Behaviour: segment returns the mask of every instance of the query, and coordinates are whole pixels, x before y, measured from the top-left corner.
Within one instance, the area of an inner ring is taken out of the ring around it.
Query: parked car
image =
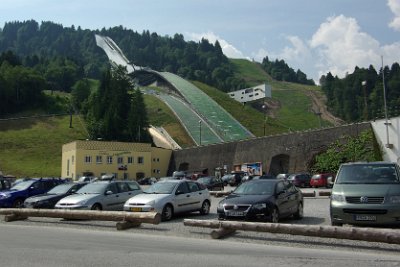
[[[141,178],[136,181],[141,185],[151,185],[157,182],[158,181],[157,178],[153,177],[143,177],[145,178]]]
[[[4,177],[0,177],[0,191],[9,190],[12,186],[12,180],[10,179],[8,179]]]
[[[34,196],[27,198],[24,202],[24,208],[43,208],[52,209],[59,200],[74,193],[82,187],[88,183],[66,183],[62,184],[56,186],[50,190],[46,193]]]
[[[232,179],[233,175],[231,174],[227,174],[223,176],[222,176],[221,180],[223,181],[224,186],[227,186],[228,185],[230,180]]]
[[[79,178],[78,181],[78,182],[83,183],[87,183],[96,181],[98,178],[94,176],[83,176]]]
[[[301,191],[291,183],[287,181],[279,179],[260,179],[247,182],[240,185],[229,195],[219,202],[217,209],[218,217],[221,220],[233,219],[234,220],[258,220],[276,223],[282,218],[292,216],[298,219],[303,218],[303,197]]]
[[[186,180],[163,180],[152,185],[141,194],[135,196],[126,201],[124,205],[124,210],[131,212],[159,212],[163,221],[171,220],[174,215],[178,213],[198,211],[204,215],[209,213],[211,204],[210,195],[206,186],[196,181]]]
[[[340,165],[332,190],[330,204],[330,214],[331,224],[335,226],[340,226],[344,224],[367,225],[400,225],[400,171],[399,167],[396,163],[382,162],[360,162],[356,163],[345,163]]]
[[[310,186],[315,188],[322,187],[329,187],[328,180],[328,178],[334,176],[334,174],[328,173],[322,173],[320,174],[314,174],[311,178],[310,182]]]
[[[98,210],[123,210],[123,206],[126,200],[135,195],[142,193],[142,191],[139,185],[136,181],[120,181],[112,180],[110,181],[95,181],[84,186],[74,194],[61,199],[56,203],[55,208],[60,209],[75,209]]]
[[[276,179],[276,177],[274,175],[270,174],[264,174],[259,176],[255,176],[254,175],[253,180],[262,179]]]
[[[223,181],[219,178],[212,176],[208,176],[206,177],[201,177],[197,179],[198,182],[204,184],[207,188],[208,190],[213,191],[224,191],[224,186]]]
[[[240,171],[238,172],[234,172],[230,173],[232,174],[231,178],[228,182],[229,185],[233,186],[237,186],[242,182],[242,178],[248,174],[246,172],[242,172]]]
[[[332,188],[335,181],[335,177],[336,179],[335,175],[331,175],[333,176],[329,176],[327,179],[327,186],[328,188]]]
[[[310,185],[311,175],[310,175],[306,173],[299,173],[297,174],[292,174],[286,179],[291,182],[295,185],[295,186],[304,188],[305,187],[310,187]]]
[[[65,182],[65,180],[56,178],[32,178],[30,179],[26,179],[19,182],[14,185],[8,190],[0,192],[0,207],[3,208],[13,207],[16,208],[23,207],[24,200],[29,197],[45,193],[57,185],[61,184]]]
[[[277,175],[276,178],[279,179],[289,179],[287,178],[291,175],[288,173],[281,173]]]

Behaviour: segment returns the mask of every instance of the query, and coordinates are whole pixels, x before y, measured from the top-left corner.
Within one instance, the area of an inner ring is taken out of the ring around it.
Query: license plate
[[[142,208],[134,207],[130,209],[132,212],[141,212],[142,210]]]
[[[376,221],[376,216],[370,215],[355,215],[355,218],[353,218],[357,221]]]
[[[231,211],[233,212],[228,212],[227,215],[230,216],[244,216],[244,212],[236,211]]]

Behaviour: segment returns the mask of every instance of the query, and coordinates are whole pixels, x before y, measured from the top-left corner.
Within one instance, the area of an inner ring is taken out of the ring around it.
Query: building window
[[[72,156],[71,159],[71,165],[74,165],[74,156]]]
[[[70,166],[70,162],[71,161],[67,160],[67,171],[66,175],[69,176]]]
[[[90,164],[92,161],[92,157],[90,156],[85,156],[85,163],[86,163]]]
[[[127,159],[128,164],[133,164],[133,157],[129,156]]]
[[[113,159],[112,156],[107,156],[107,162],[108,164],[112,164],[113,163]]]
[[[160,159],[158,158],[155,160],[158,162],[160,162]]]
[[[96,163],[98,164],[102,164],[102,159],[103,157],[98,155],[97,157],[96,155]]]
[[[142,157],[138,157],[138,164],[144,164],[144,158]]]
[[[123,164],[124,163],[123,158],[124,157],[118,157],[117,160],[118,164]]]

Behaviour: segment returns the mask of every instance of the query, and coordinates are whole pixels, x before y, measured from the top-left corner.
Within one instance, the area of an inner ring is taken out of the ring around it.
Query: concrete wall
[[[283,135],[269,136],[233,142],[184,149],[173,151],[169,172],[170,175],[174,170],[181,170],[184,165],[187,171],[199,170],[208,168],[210,175],[214,174],[214,169],[218,167],[226,167],[227,172],[233,171],[234,166],[246,163],[261,162],[263,171],[275,174],[283,172],[290,173],[307,171],[311,163],[316,155],[326,150],[328,145],[344,136],[356,136],[362,131],[371,128],[370,123],[366,122],[331,128],[327,128],[310,131],[289,133]]]
[[[382,151],[383,160],[387,161],[400,163],[400,117],[389,118],[387,125],[385,119],[377,120],[371,123],[373,129],[378,143],[379,143]]]

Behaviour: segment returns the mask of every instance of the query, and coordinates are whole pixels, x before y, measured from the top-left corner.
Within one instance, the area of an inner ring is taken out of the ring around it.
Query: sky
[[[203,37],[213,43],[218,39],[225,55],[231,58],[244,58],[261,62],[267,55],[269,60],[282,59],[295,70],[300,69],[317,83],[321,75],[325,75],[329,72],[342,78],[348,73],[353,73],[355,66],[367,68],[372,64],[378,71],[383,64],[390,66],[400,58],[400,0],[226,0],[117,0],[111,1],[94,0],[0,0],[0,29],[7,22],[35,19],[37,22],[50,21],[61,24],[66,27],[73,26],[91,30],[121,26],[141,33],[144,29],[162,36],[172,36],[176,33],[183,34],[186,40],[200,41]]]

